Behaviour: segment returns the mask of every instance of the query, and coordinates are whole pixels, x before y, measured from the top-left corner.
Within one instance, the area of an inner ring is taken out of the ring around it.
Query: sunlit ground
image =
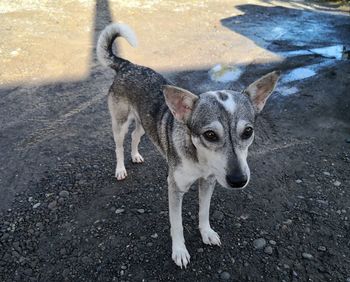
[[[232,5],[232,10],[225,10],[216,1],[103,1],[99,0],[102,4],[106,3],[110,11],[98,11],[101,22],[108,13],[112,14],[113,21],[122,21],[132,26],[137,34],[139,41],[139,48],[133,49],[120,39],[120,53],[135,62],[156,68],[170,70],[174,69],[201,68],[210,67],[219,62],[229,62],[238,64],[250,62],[252,58],[262,60],[279,59],[247,38],[223,27],[220,23],[220,19],[242,13]],[[0,2],[1,21],[0,30],[2,39],[0,43],[0,85],[15,85],[25,83],[45,83],[57,81],[71,81],[83,79],[87,77],[93,64],[92,57],[95,33],[99,33],[102,26],[96,28],[95,23],[96,4],[94,0],[78,1],[4,1]],[[201,14],[205,21],[198,22],[194,14]]]
[[[218,63],[229,63],[235,65],[280,60],[279,56],[268,51],[248,38],[222,26],[220,20],[227,17],[238,16],[244,14],[236,7],[245,4],[268,6],[279,5],[296,9],[317,9],[318,5],[306,6],[300,1],[293,1],[288,3],[275,1],[189,1],[169,1],[151,0],[147,1],[123,0],[63,0],[59,1],[32,0],[24,1],[0,1],[0,31],[2,40],[0,42],[0,85],[16,85],[24,83],[45,83],[57,81],[72,81],[87,78],[94,63],[92,59],[94,39],[103,27],[110,20],[128,23],[136,31],[139,41],[139,48],[133,49],[122,40],[118,41],[120,54],[135,62],[161,70],[208,69]],[[226,9],[232,2],[232,9]]]

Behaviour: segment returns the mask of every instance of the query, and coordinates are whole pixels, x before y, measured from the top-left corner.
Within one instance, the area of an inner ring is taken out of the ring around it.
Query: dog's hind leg
[[[141,124],[136,117],[135,122],[135,128],[131,135],[132,139],[131,154],[133,164],[134,163],[143,163],[144,161],[143,157],[140,154],[138,150],[138,146],[142,137],[144,133],[144,130]]]
[[[116,159],[117,163],[115,172],[115,176],[118,180],[122,180],[126,178],[127,174],[124,163],[124,140],[125,136],[128,131],[130,120],[129,113],[130,115],[130,107],[126,102],[118,101],[110,95],[108,98],[108,104],[111,116],[112,123],[112,127],[113,135],[116,146],[115,153],[116,151]]]
[[[202,178],[199,181],[199,227],[203,242],[203,243],[211,245],[222,245],[218,234],[211,228],[209,220],[209,215],[210,203],[212,194],[215,187],[215,178],[210,176],[207,180]]]

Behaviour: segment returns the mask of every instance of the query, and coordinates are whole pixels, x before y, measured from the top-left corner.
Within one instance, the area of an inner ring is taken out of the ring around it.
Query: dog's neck
[[[197,151],[197,150],[192,141],[191,136],[191,131],[188,125],[177,121],[176,120],[174,121],[175,131],[181,131],[182,134],[178,134],[183,137],[180,139],[176,139],[174,140],[176,149],[178,155],[194,162],[198,162]]]

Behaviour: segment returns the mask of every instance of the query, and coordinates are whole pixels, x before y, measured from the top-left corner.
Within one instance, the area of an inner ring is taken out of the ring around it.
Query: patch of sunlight
[[[83,79],[89,75],[94,27],[94,6],[81,5],[79,1],[65,1],[64,5],[59,1],[38,0],[18,1],[4,1],[0,2],[1,22],[0,31],[2,39],[0,43],[0,85],[16,85],[24,83],[35,83]]]

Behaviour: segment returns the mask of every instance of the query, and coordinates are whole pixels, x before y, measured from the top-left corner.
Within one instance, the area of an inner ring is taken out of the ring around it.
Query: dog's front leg
[[[186,267],[190,260],[190,256],[186,248],[185,243],[183,232],[182,217],[182,202],[184,193],[188,190],[182,190],[176,183],[173,177],[169,175],[168,180],[168,186],[169,208],[169,213],[171,229],[172,245],[172,258],[175,263],[182,268],[182,266]]]
[[[222,245],[218,234],[211,228],[209,220],[209,214],[211,197],[214,189],[216,181],[214,177],[209,177],[206,179],[202,179],[204,178],[199,179],[199,227],[203,242],[210,245]]]

